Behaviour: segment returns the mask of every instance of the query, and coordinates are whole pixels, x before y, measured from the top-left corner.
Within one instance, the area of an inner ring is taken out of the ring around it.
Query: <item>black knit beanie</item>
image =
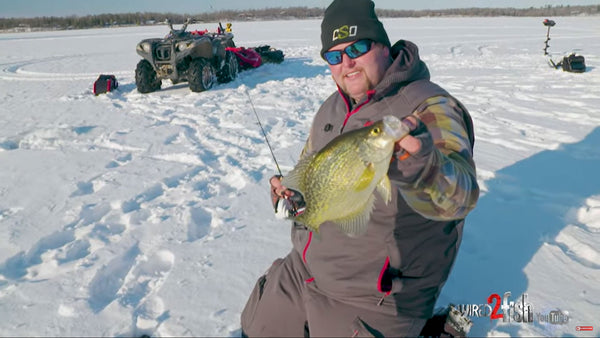
[[[377,17],[374,8],[374,3],[370,0],[334,0],[325,11],[324,17],[321,26],[321,35],[322,45],[321,56],[332,47],[338,44],[365,39],[369,39],[383,44],[390,47],[390,42],[387,34],[382,24]]]

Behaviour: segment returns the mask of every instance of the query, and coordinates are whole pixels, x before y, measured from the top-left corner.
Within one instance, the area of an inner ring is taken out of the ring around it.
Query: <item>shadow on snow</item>
[[[488,297],[495,293],[501,296],[509,290],[512,294],[510,300],[516,301],[528,289],[528,282],[524,269],[544,242],[554,243],[554,239],[566,225],[565,216],[570,209],[580,208],[588,197],[600,193],[600,180],[597,173],[600,166],[600,128],[596,128],[579,143],[561,145],[560,149],[544,151],[496,172],[496,177],[486,182],[489,189],[486,195],[481,197],[475,210],[467,217],[462,246],[452,273],[438,301],[440,306],[450,303],[458,304],[487,304]],[[470,333],[474,336],[486,336],[496,323],[488,318],[473,318],[474,325]],[[494,328],[518,337],[519,325],[536,325],[517,323]],[[536,314],[535,299],[527,299],[533,306]]]

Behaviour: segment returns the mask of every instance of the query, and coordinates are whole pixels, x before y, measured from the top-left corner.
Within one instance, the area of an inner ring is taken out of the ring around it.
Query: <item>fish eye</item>
[[[377,135],[381,133],[381,129],[378,127],[374,128],[373,128],[371,132],[373,135]]]

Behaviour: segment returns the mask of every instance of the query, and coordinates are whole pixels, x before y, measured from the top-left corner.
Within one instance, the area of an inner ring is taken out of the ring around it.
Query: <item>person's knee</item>
[[[290,258],[286,257],[275,261],[265,274],[259,278],[241,314],[241,328],[243,337],[265,336],[296,337],[302,337],[305,330],[306,315],[304,310],[302,296],[298,281],[300,277],[295,273]]]

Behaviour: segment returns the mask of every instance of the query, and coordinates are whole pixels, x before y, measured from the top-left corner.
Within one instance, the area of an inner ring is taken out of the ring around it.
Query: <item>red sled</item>
[[[93,91],[96,96],[100,94],[109,92],[117,88],[118,88],[118,82],[115,76],[111,75],[101,74],[98,79],[94,82],[93,89]]]
[[[233,52],[236,56],[238,60],[239,66],[243,69],[251,68],[255,68],[259,67],[262,63],[262,59],[259,53],[253,49],[246,48],[242,47],[227,47],[226,50]]]

